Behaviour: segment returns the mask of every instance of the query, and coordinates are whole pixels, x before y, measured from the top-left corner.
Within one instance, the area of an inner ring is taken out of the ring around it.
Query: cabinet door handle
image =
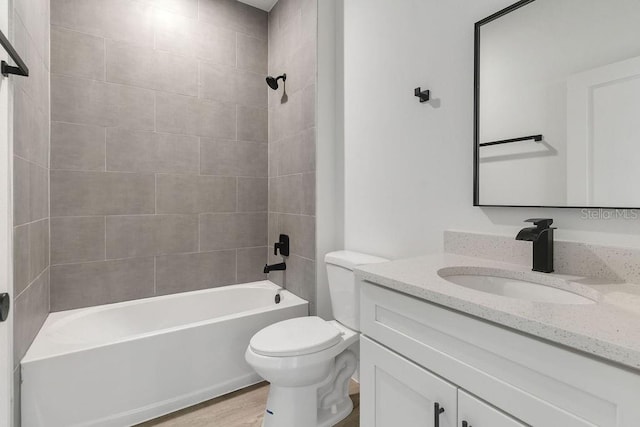
[[[462,427],[473,427],[469,424],[468,423],[468,422],[463,420],[462,423]]]
[[[445,412],[445,408],[440,407],[440,403],[436,402],[434,404],[434,427],[438,427],[440,426],[439,422],[440,416],[441,413]]]

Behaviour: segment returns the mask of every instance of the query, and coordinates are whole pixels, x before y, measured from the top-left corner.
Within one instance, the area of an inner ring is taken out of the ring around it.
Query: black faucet
[[[290,252],[290,241],[289,236],[284,234],[280,234],[279,241],[274,244],[274,255],[278,256],[278,250],[282,256],[289,256]],[[282,263],[270,265],[266,264],[262,273],[267,274],[272,271],[282,271],[286,270],[286,263],[282,261]]]
[[[265,265],[263,272],[263,273],[267,274],[271,272],[272,271],[282,271],[286,270],[286,264],[287,263],[283,262],[281,263],[270,265]]]
[[[553,219],[535,218],[524,221],[534,223],[534,227],[523,228],[516,236],[516,240],[527,241],[533,242],[533,271],[548,273],[554,272],[553,259],[554,255],[553,248],[554,243],[553,238],[553,231],[556,227],[550,227],[553,223]]]

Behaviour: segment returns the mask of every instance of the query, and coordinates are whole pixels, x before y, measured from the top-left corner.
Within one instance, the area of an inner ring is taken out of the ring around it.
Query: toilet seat
[[[256,333],[252,338],[249,346],[252,351],[258,355],[274,357],[285,357],[302,356],[320,352],[335,346],[342,341],[342,332],[334,326],[332,322],[328,322],[319,317],[313,316],[286,320],[269,326]]]
[[[339,354],[358,341],[360,334],[335,321],[326,321],[326,323],[338,330],[340,340],[337,344],[316,352],[297,356],[268,356],[259,354],[249,345],[245,353],[246,361],[264,378],[271,382],[275,377],[280,386],[287,384],[293,386],[309,385],[327,377],[323,373],[317,378],[317,368],[326,364],[327,369],[333,359]]]

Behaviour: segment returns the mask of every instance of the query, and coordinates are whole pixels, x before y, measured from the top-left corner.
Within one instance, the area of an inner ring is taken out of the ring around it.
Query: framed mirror
[[[640,0],[523,0],[476,23],[475,36],[474,206],[566,207],[583,208],[640,208]]]

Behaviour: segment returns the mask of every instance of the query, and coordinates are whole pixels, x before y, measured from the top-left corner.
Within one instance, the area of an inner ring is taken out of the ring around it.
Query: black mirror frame
[[[473,163],[473,206],[480,207],[540,207],[538,206],[531,206],[489,205],[484,205],[480,203],[479,184],[479,150],[480,146],[479,135],[480,101],[480,31],[482,26],[514,11],[536,0],[521,0],[475,23],[474,38],[474,132],[473,145],[474,152]]]
[[[535,1],[536,0],[521,0],[475,23],[474,40],[474,127],[473,148],[474,152],[473,163],[473,206],[478,207],[509,207],[532,208],[559,208],[564,209],[623,210],[640,209],[640,207],[617,207],[609,206],[605,207],[597,206],[553,206],[531,205],[506,205],[502,204],[498,205],[481,204],[479,190],[479,153],[480,143],[479,138],[480,94],[480,31],[482,26],[506,15],[514,11]]]

